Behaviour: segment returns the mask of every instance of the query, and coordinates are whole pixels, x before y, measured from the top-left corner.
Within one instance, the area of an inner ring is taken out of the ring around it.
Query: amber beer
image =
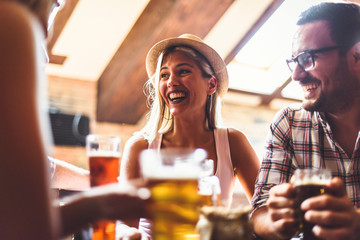
[[[107,156],[104,154],[101,156],[89,156],[90,179],[91,188],[92,187],[108,184],[117,182],[117,179],[119,175],[119,167],[120,157],[118,156]]]
[[[300,206],[303,201],[311,197],[317,196],[325,193],[325,188],[326,184],[330,182],[331,178],[331,172],[327,170],[323,169],[318,170],[312,169],[301,169],[295,171],[295,180],[296,200],[301,219],[300,229],[302,233],[304,240],[321,240],[315,236],[312,231],[314,224],[305,221],[304,216],[305,212],[300,210]]]
[[[120,151],[120,138],[116,137],[96,135],[89,135],[87,138],[87,154],[89,158],[90,179],[90,183],[91,187],[94,187],[114,183],[116,183],[119,175]],[[115,240],[115,222],[111,221],[100,221],[93,224],[92,227],[93,232],[92,237],[93,240]]]
[[[152,239],[157,240],[166,240],[170,239],[175,240],[190,240],[199,239],[199,236],[195,229],[196,224],[199,219],[199,211],[201,204],[201,198],[198,192],[198,181],[196,178],[190,179],[183,178],[185,179],[148,179],[147,185],[150,190],[152,198],[151,202],[148,207],[150,213],[152,217]]]

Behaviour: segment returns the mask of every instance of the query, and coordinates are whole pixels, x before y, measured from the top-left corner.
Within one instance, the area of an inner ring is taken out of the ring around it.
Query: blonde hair
[[[149,119],[143,129],[139,133],[149,142],[153,141],[158,133],[165,134],[173,129],[173,117],[161,96],[159,90],[160,71],[164,58],[169,54],[176,51],[181,52],[195,61],[195,62],[201,70],[204,77],[208,78],[213,77],[216,79],[213,69],[205,57],[193,48],[182,46],[176,46],[165,49],[159,56],[157,62],[155,74],[148,79],[144,86],[145,93],[147,96],[147,102],[150,107],[150,111],[148,114]],[[206,120],[204,128],[208,129],[214,129],[218,127],[222,124],[221,111],[221,101],[217,91],[213,94],[208,96],[205,109]]]

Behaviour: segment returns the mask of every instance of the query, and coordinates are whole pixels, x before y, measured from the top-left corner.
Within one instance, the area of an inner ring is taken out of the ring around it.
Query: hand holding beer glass
[[[120,165],[121,147],[121,141],[119,137],[112,136],[98,135],[88,135],[86,139],[86,146],[87,156],[89,157],[90,179],[91,187],[94,187],[118,182],[119,170]],[[115,240],[115,222],[105,221],[99,221],[93,225],[93,240]]]
[[[303,201],[311,197],[317,196],[325,193],[325,186],[330,183],[331,179],[331,171],[324,169],[297,169],[295,172],[295,183],[296,199],[298,208],[301,213],[301,222],[300,229],[302,233],[303,237],[302,239],[307,240],[315,240],[320,239],[313,235],[312,229],[315,225],[304,220],[304,214],[306,213],[300,210],[300,206]]]
[[[199,236],[195,229],[196,224],[200,217],[201,198],[198,192],[198,179],[202,176],[204,169],[203,164],[207,154],[205,150],[201,149],[169,149],[155,150],[144,150],[140,157],[142,174],[151,193],[151,202],[148,209],[152,218],[152,240],[160,240],[164,239],[180,240],[199,239]]]

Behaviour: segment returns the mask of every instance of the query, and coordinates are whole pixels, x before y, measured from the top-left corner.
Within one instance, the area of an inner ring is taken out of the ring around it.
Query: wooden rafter
[[[76,6],[79,0],[67,0],[65,5],[63,9],[58,13],[54,21],[55,21],[54,26],[52,30],[51,35],[47,44],[47,48],[50,60],[50,63],[57,64],[62,64],[66,60],[66,56],[52,55],[52,50],[63,29]]]

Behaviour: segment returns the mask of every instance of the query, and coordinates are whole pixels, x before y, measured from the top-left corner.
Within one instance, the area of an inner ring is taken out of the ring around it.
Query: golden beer
[[[209,176],[201,177],[198,182],[199,186],[199,194],[201,197],[201,206],[213,206],[213,207],[217,206],[221,206],[221,193],[220,184],[219,180],[217,176],[211,175],[213,176]]]
[[[199,211],[201,204],[201,198],[198,192],[198,179],[148,179],[148,187],[151,192],[152,200],[148,207],[150,213],[152,217],[152,240],[188,240],[199,239],[199,236],[195,229],[196,224],[199,219]]]
[[[221,196],[220,194],[216,194],[216,196],[215,200],[213,195],[208,195],[202,194],[200,193],[201,204],[202,208],[204,206],[218,206],[218,207],[222,206],[221,201]]]

